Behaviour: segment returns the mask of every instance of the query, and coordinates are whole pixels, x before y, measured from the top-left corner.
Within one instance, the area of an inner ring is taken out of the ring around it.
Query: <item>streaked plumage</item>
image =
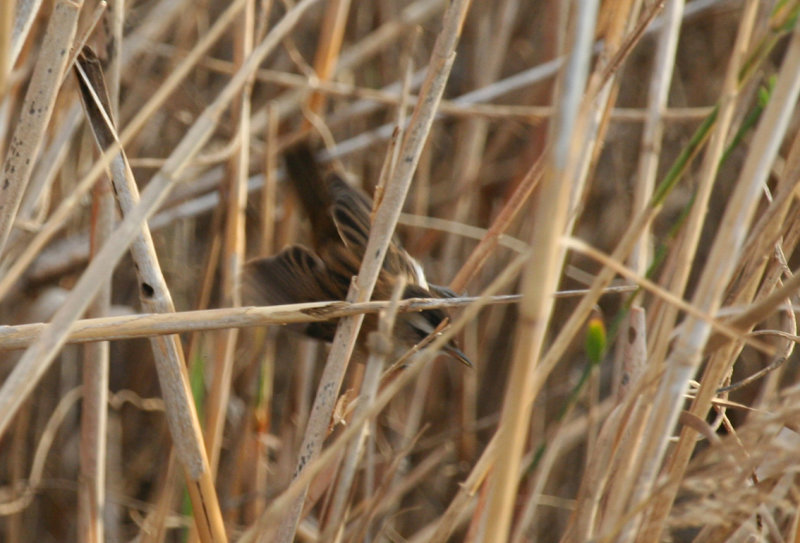
[[[284,154],[289,179],[311,223],[313,250],[298,245],[290,246],[273,256],[250,261],[245,268],[245,285],[247,302],[261,305],[273,305],[345,299],[352,277],[358,273],[368,239],[372,201],[366,194],[352,187],[335,172],[324,176],[309,145],[303,141]],[[399,277],[406,277],[403,298],[455,296],[448,288],[428,285],[421,267],[393,237],[374,290],[373,299],[388,300]],[[400,315],[395,328],[395,339],[398,347],[408,348],[425,338],[449,316],[442,310],[435,309]],[[304,324],[300,331],[311,337],[331,342],[335,332],[336,320]],[[466,356],[452,343],[444,350],[463,363],[471,365]],[[364,324],[365,329],[375,329],[376,317],[368,316]]]

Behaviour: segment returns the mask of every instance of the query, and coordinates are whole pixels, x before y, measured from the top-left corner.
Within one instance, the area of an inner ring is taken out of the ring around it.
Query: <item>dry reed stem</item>
[[[12,36],[12,25],[14,17],[14,3],[8,2],[0,6],[0,96],[5,96],[7,91],[8,79],[13,63],[11,56]]]
[[[105,540],[104,530],[105,491],[107,412],[109,365],[109,342],[97,342],[84,350],[83,383],[84,394],[82,403],[81,438],[81,487],[78,494],[79,508],[79,539],[92,543],[98,543]],[[93,252],[107,242],[113,229],[115,217],[115,203],[109,179],[104,176],[97,183],[92,192],[92,228],[90,236]],[[101,318],[109,315],[111,296],[111,283],[109,278],[96,295],[94,300],[87,309],[87,318]]]
[[[334,301],[258,307],[249,307],[186,311],[174,313],[147,313],[80,320],[75,321],[66,339],[67,343],[83,343],[96,341],[130,339],[187,332],[314,322],[382,311],[388,307],[388,301],[375,301],[356,303]],[[44,322],[0,327],[0,351],[20,349],[31,345],[47,326]],[[404,312],[428,309],[462,307],[474,303],[483,298],[466,297],[449,299],[405,299],[400,303],[399,310]],[[489,299],[484,303],[513,303],[519,300],[517,296],[497,296]]]
[[[313,66],[316,77],[323,81],[327,81],[334,72],[339,57],[350,6],[350,0],[331,0],[327,5],[327,10],[324,18]],[[318,115],[325,109],[325,95],[316,92],[311,95],[308,104],[311,114]]]
[[[274,248],[275,234],[274,225],[277,221],[276,211],[277,161],[278,119],[273,103],[268,106],[268,120],[265,141],[265,156],[263,177],[264,181],[261,191],[261,203],[260,254],[271,254]]]
[[[252,79],[245,86],[239,99],[233,103],[233,117],[237,127],[236,138],[237,152],[232,156],[228,166],[227,210],[221,268],[223,305],[231,307],[241,306],[241,272],[245,257],[245,211],[247,204],[247,185],[250,150],[248,143],[250,112],[250,96]],[[209,394],[205,431],[207,448],[212,472],[216,478],[227,406],[230,398],[235,352],[239,329],[230,329],[221,333],[216,348],[216,362],[213,367],[213,379]],[[237,26],[240,34],[235,46],[235,65],[240,69],[244,61],[252,53],[255,28],[255,6],[253,0],[249,0],[245,6]]]
[[[330,462],[337,458],[342,448],[360,433],[360,425],[378,414],[396,394],[418,376],[424,366],[429,363],[436,355],[466,324],[471,321],[496,293],[507,287],[517,276],[524,263],[529,255],[522,255],[510,263],[486,288],[478,299],[467,306],[459,317],[412,360],[409,366],[380,392],[371,407],[360,416],[354,416],[350,423],[331,446],[321,451],[290,484],[270,505],[240,539],[240,543],[248,543],[270,537],[277,521],[284,518],[285,511],[294,505],[298,496],[304,493],[313,478]],[[488,463],[492,461],[491,456],[485,451]]]
[[[793,198],[800,137],[790,134],[779,155],[764,168],[770,176],[757,196],[757,218],[748,225],[717,312],[702,311],[681,299],[693,292],[743,160],[755,152],[754,118],[771,97],[770,74],[778,72],[788,44],[788,18],[761,2],[755,19],[743,16],[743,0],[694,0],[684,6],[678,48],[660,57],[657,32],[666,32],[663,16],[644,29],[655,8],[636,16],[637,0],[611,0],[593,34],[594,71],[577,117],[585,128],[573,165],[573,206],[564,231],[575,237],[560,245],[569,260],[559,286],[594,285],[580,300],[556,298],[550,330],[524,408],[531,407],[513,501],[510,541],[642,540],[635,518],[659,527],[661,538],[730,541],[751,538],[792,541],[797,532],[796,469],[797,370],[794,361],[797,250],[800,211]],[[509,368],[511,335],[520,318],[516,308],[467,309],[462,347],[477,363],[467,374],[447,363],[413,366],[386,377],[375,404],[347,396],[333,418],[362,428],[333,424],[319,464],[291,484],[292,466],[319,377],[316,346],[298,342],[275,327],[283,321],[306,322],[381,309],[382,305],[336,303],[274,308],[236,308],[153,317],[130,306],[138,283],[126,266],[116,273],[113,313],[129,316],[78,321],[77,342],[186,333],[199,409],[206,410],[208,394],[225,393],[225,420],[217,486],[230,536],[267,539],[300,489],[313,480],[297,539],[307,539],[440,541],[485,539],[489,470],[506,461],[495,434]],[[333,81],[306,81],[281,49],[254,73],[251,114],[221,116],[209,145],[186,166],[185,180],[150,223],[177,306],[203,308],[226,304],[223,243],[235,253],[236,235],[224,242],[225,223],[234,224],[239,211],[223,193],[231,184],[225,166],[239,155],[242,124],[250,117],[248,169],[266,170],[245,180],[247,193],[262,189],[261,221],[247,247],[267,255],[287,242],[302,242],[306,224],[284,205],[283,173],[275,158],[302,133],[291,130],[306,99],[316,92],[327,98],[318,119],[339,143],[326,154],[360,175],[367,189],[374,184],[399,111],[415,101],[425,72],[404,69],[429,57],[442,0],[417,0],[402,6],[389,2],[358,4],[349,14]],[[573,24],[576,16],[554,2],[511,2],[472,8],[459,54],[411,195],[414,216],[401,215],[405,245],[439,279],[468,259],[469,288],[478,290],[527,247],[533,213],[516,186],[546,147],[545,125],[555,119],[549,79],[561,68],[556,33]],[[90,227],[83,168],[88,157],[75,134],[79,116],[69,82],[61,92],[7,246],[6,261],[14,274],[0,278],[4,299],[0,349],[31,346],[46,324],[10,326],[49,318],[23,315],[23,308],[63,302],[88,254]],[[233,47],[243,39],[240,24],[200,54],[194,47],[228,5],[214,0],[190,11],[188,2],[157,0],[128,8],[123,56],[136,61],[121,72],[123,127],[142,108],[192,49],[199,60],[124,145],[135,171],[145,182],[238,66]],[[3,503],[15,510],[1,520],[4,541],[21,542],[48,530],[69,541],[78,520],[73,473],[79,412],[55,404],[78,384],[74,363],[84,346],[61,350],[59,361],[16,417],[3,460]],[[179,501],[182,485],[171,473],[163,408],[147,420],[147,403],[113,401],[109,410],[107,538],[158,541],[184,536],[192,521]],[[693,402],[693,414],[680,417],[672,460],[658,465],[666,476],[641,500],[630,496],[641,480],[642,445],[656,438],[648,422],[665,357],[687,314],[708,320],[709,337],[701,352],[707,361],[681,402]],[[637,326],[638,360],[646,341],[648,373],[630,383],[610,417],[609,384],[622,376],[606,361],[588,368],[580,341],[585,318],[597,303],[607,318],[609,346],[628,342],[616,324],[633,300],[647,315],[647,324]],[[649,163],[660,177],[701,121],[706,139],[692,140],[690,158],[667,197],[647,202],[637,177],[643,122],[664,125],[660,148]],[[131,361],[151,357],[146,341],[114,342],[110,388],[121,398],[156,395],[152,366]],[[8,141],[48,20],[30,16],[17,63],[10,75],[0,120]],[[261,325],[268,331],[240,331],[231,378],[216,379],[209,371],[233,346],[204,331]],[[300,57],[333,50],[317,42],[321,9],[292,30],[290,40]],[[667,259],[647,273],[629,253],[643,236],[651,236]],[[495,83],[476,90],[483,58],[490,49],[502,57]],[[634,297],[601,297],[613,277],[642,288]],[[276,23],[284,8],[265,0],[256,35]],[[750,51],[732,46],[740,20],[753,26]],[[502,4],[519,10],[507,36],[498,31]],[[664,65],[676,65],[667,103],[655,108],[665,89]],[[460,198],[467,210],[462,221],[445,221]],[[363,368],[353,366],[348,395],[358,392]],[[20,353],[4,352],[0,369],[6,375]],[[355,445],[365,424],[370,438],[362,456]],[[422,28],[413,50],[404,45],[417,24]],[[469,127],[489,126],[482,146]],[[701,386],[714,393],[710,405],[696,396]],[[648,85],[662,79],[648,110]],[[427,301],[401,304],[401,309],[431,307]],[[531,190],[539,206],[555,205]],[[34,268],[16,259],[37,256]],[[55,408],[61,422],[47,424]],[[708,141],[716,130],[725,143]],[[780,7],[796,10],[797,0]]]
[[[81,414],[81,485],[78,495],[80,540],[91,543],[104,542],[104,527],[106,454],[107,408],[109,368],[109,342],[92,343],[84,352],[83,385],[84,392]],[[95,250],[109,239],[109,235],[113,227],[115,210],[113,197],[108,179],[103,177],[93,191],[93,224],[92,237]],[[102,318],[108,314],[110,306],[111,285],[108,279],[87,310],[87,318]]]
[[[224,541],[226,537],[216,494],[210,483],[213,479],[209,473],[209,462],[205,454],[202,434],[190,390],[182,346],[177,335],[150,338],[166,408],[165,412],[178,458],[188,477],[187,485],[197,484],[198,493],[190,493],[196,512],[196,525],[202,541]],[[77,69],[82,98],[89,122],[101,152],[119,141],[108,108],[110,104],[98,60],[88,48],[79,56]],[[141,231],[132,241],[130,249],[139,281],[141,304],[147,310],[160,313],[175,313],[174,304],[159,263],[149,228],[144,222]],[[124,152],[120,150],[110,163],[111,181],[123,216],[129,215],[140,202],[137,185]]]
[[[32,225],[39,226],[43,220],[42,216],[46,211],[54,181],[67,158],[68,150],[68,143],[74,136],[79,125],[79,121],[83,116],[80,104],[75,102],[65,117],[57,135],[52,137],[47,149],[43,151],[41,160],[37,168],[33,173],[26,192],[20,205],[16,221],[22,228]],[[83,243],[84,248],[88,257],[88,247]]]
[[[16,4],[16,12],[14,20],[13,34],[11,35],[8,62],[9,69],[14,66],[22,49],[24,42],[27,37],[37,13],[43,0],[19,0]],[[6,4],[14,8],[14,3],[9,2]]]
[[[79,539],[91,543],[99,543],[105,540],[106,466],[106,437],[108,426],[107,406],[109,382],[109,342],[98,342],[84,350],[83,394],[81,429],[81,486],[78,493],[79,509],[78,513]],[[93,190],[91,245],[95,251],[108,240],[113,229],[115,218],[115,203],[110,181],[104,177],[98,181]],[[112,75],[110,80],[109,97],[110,113],[113,118],[118,118],[121,65],[119,51],[122,45],[122,31],[125,2],[120,0],[113,3],[111,15],[112,20],[111,49],[116,52],[110,60],[109,71]],[[111,281],[107,280],[87,310],[87,317],[104,317],[109,314],[111,302]]]
[[[58,90],[66,70],[77,27],[82,1],[60,0],[55,4],[25,99],[20,109],[20,118],[11,137],[2,168],[3,180],[0,186],[0,254],[2,254],[34,165],[32,158],[36,156],[41,145],[45,130],[52,115]]]
[[[504,462],[495,466],[492,475],[489,497],[486,510],[486,525],[481,541],[505,541],[510,531],[511,516],[518,483],[518,475],[531,407],[527,399],[533,396],[533,383],[530,379],[541,351],[545,332],[552,308],[551,292],[555,291],[564,256],[558,240],[568,223],[568,207],[576,172],[568,163],[575,149],[573,138],[582,139],[586,126],[576,126],[576,118],[588,75],[591,46],[591,32],[594,27],[598,4],[594,2],[587,2],[577,15],[569,61],[560,88],[563,93],[559,98],[557,119],[551,129],[552,145],[546,164],[541,191],[541,204],[537,208],[531,245],[537,256],[537,261],[532,260],[527,264],[522,281],[523,303],[520,308],[520,319],[515,340],[513,359],[502,417],[497,431],[498,445],[504,452]]]
[[[794,33],[773,94],[755,134],[751,149],[711,250],[708,263],[698,285],[692,304],[703,310],[715,312],[722,303],[723,290],[729,280],[737,255],[744,241],[745,231],[753,216],[758,195],[769,171],[768,165],[773,161],[788,125],[789,115],[800,91],[800,79],[797,74],[800,61],[800,34]],[[674,424],[682,404],[681,392],[700,361],[700,355],[711,331],[705,322],[689,317],[683,331],[665,363],[667,370],[655,402],[660,408],[654,411],[650,427],[653,438],[644,451],[645,462],[635,496],[640,498],[647,494],[654,484],[657,470],[665,452],[670,429]],[[695,404],[698,410],[707,406],[716,389],[718,381],[703,381]],[[662,529],[659,522],[653,522],[642,535],[645,540]]]
[[[661,152],[664,127],[663,120],[663,112],[666,108],[669,88],[671,84],[680,27],[682,20],[684,5],[684,0],[672,0],[667,2],[664,14],[664,24],[660,32],[655,62],[650,82],[647,116],[644,123],[637,179],[634,192],[633,209],[638,210],[645,209],[651,198],[655,187],[658,163]],[[644,231],[630,258],[634,270],[641,275],[645,274],[652,258],[650,251],[650,231]]]
[[[115,144],[105,151],[102,157],[62,201],[56,210],[52,212],[47,222],[27,245],[25,250],[16,258],[13,264],[0,280],[0,301],[4,298],[47,243],[63,225],[79,202],[81,197],[91,188],[98,177],[107,167],[120,147],[128,144],[145,123],[164,102],[182,79],[186,77],[191,69],[202,55],[221,35],[234,16],[244,4],[244,0],[235,0],[219,18],[211,29],[198,43],[187,58],[179,65],[159,88],[120,134],[119,144]]]
[[[359,272],[348,294],[348,301],[365,302],[370,298],[410,185],[412,177],[431,126],[454,60],[455,50],[470,0],[460,0],[451,4],[445,14],[442,27],[433,50],[427,76],[421,92],[422,99],[414,110],[400,152],[400,159],[386,190],[383,201],[375,214]],[[296,472],[296,478],[320,451],[339,390],[363,317],[344,319],[339,323],[334,341],[316,395],[299,455]],[[305,489],[298,497],[283,520],[276,541],[287,543],[293,539],[305,495]]]

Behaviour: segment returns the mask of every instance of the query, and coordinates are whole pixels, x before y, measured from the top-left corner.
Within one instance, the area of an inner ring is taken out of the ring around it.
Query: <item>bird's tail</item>
[[[303,141],[289,148],[284,154],[284,159],[289,180],[295,191],[307,216],[311,222],[311,228],[315,246],[320,247],[330,237],[338,236],[336,227],[331,214],[332,199],[329,187],[322,169],[315,156],[314,152],[308,142]]]

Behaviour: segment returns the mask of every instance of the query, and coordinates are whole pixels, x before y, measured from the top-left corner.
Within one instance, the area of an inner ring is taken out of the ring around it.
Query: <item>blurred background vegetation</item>
[[[375,188],[398,117],[410,115],[448,4],[445,0],[355,0],[314,4],[255,72],[245,94],[217,120],[211,136],[150,220],[158,258],[177,312],[237,305],[235,270],[243,259],[274,253],[290,243],[309,243],[307,224],[283,181],[280,151],[310,128],[323,134],[332,164],[370,194]],[[748,2],[741,0],[689,0],[680,15],[665,108],[648,115],[666,14],[656,1],[610,0],[600,3],[591,71],[610,68],[610,99],[598,107],[596,141],[587,147],[586,185],[573,208],[575,238],[611,254],[641,208],[635,201],[643,153],[655,152],[654,182],[663,180],[725,95],[724,82],[735,54],[753,62],[737,91],[727,153],[717,171],[696,248],[685,249],[685,218],[701,184],[702,151],[682,171],[641,244],[667,256],[648,276],[667,289],[680,250],[690,250],[687,287],[676,295],[691,301],[743,165],[751,154],[757,117],[779,73],[800,68],[784,64],[798,3],[758,1],[752,39],[743,54],[734,48]],[[436,284],[448,285],[535,164],[547,157],[563,55],[570,50],[579,2],[505,0],[471,3],[438,117],[431,128],[398,228],[399,237]],[[459,340],[476,367],[470,370],[442,356],[433,362],[376,417],[344,519],[327,519],[337,467],[323,471],[313,482],[296,540],[317,541],[334,524],[342,541],[427,541],[498,428],[505,402],[519,313],[516,303],[486,307],[467,324]],[[231,364],[216,487],[228,537],[235,541],[289,484],[328,348],[278,327],[244,329],[235,335],[223,329],[180,334],[202,427],[223,359]],[[718,408],[691,428],[706,426],[655,539],[681,541],[795,541],[798,536],[797,486],[790,446],[773,451],[794,408],[770,404],[797,381],[796,357],[789,359],[766,379],[726,395],[728,411]],[[583,485],[612,485],[619,474],[609,467],[605,481],[589,484],[587,464],[604,457],[601,428],[613,406],[621,377],[618,333],[631,290],[604,294],[596,307],[608,333],[606,351],[594,362],[585,351],[583,330],[575,336],[533,401],[509,540],[522,541],[582,540],[581,532],[603,541],[636,539],[622,529],[632,505],[600,521],[573,517]],[[190,508],[168,430],[150,342],[146,338],[110,341],[104,530],[107,541],[182,541],[193,538]],[[74,343],[62,348],[0,439],[0,541],[89,541],[80,509],[81,401],[68,395],[81,386],[84,361],[97,355]],[[121,21],[113,21],[114,4],[84,0],[71,53],[85,40],[103,60],[110,94],[118,96],[117,125],[124,130],[231,3],[219,0],[120,0]],[[252,34],[256,44],[273,30],[291,3],[251,0],[248,17],[238,16],[124,147],[141,191],[243,62],[243,37]],[[0,262],[0,274],[5,276],[100,156],[79,101],[74,73],[68,69],[52,104],[52,114],[31,157],[34,166]],[[85,269],[97,223],[100,188],[79,196],[59,229],[1,295],[2,324],[48,322]],[[3,69],[0,150],[8,153],[37,60],[43,55],[57,0],[17,0],[4,9],[4,53],[14,61]],[[530,243],[540,194],[535,190],[485,263],[460,292],[479,294]],[[126,255],[114,270],[107,315],[142,312],[134,262]],[[756,219],[774,212],[766,193],[777,189],[792,161],[797,116],[795,110],[756,209]],[[741,439],[742,472],[720,469],[736,427],[747,427],[751,408],[787,416]],[[449,541],[481,541],[480,517],[488,495],[484,485],[460,512]],[[563,290],[586,289],[602,266],[595,259],[570,251],[558,286]],[[728,382],[736,382],[767,366],[773,357],[748,347],[731,354]],[[546,347],[579,303],[581,293],[557,298],[545,342]],[[662,326],[679,335],[678,322],[658,324],[662,300],[648,291],[633,302],[647,313],[649,330]],[[344,4],[341,51],[322,43],[336,4]],[[742,255],[732,248],[731,258],[778,266],[773,245]],[[776,306],[760,327],[784,329],[793,312]],[[1,345],[0,374],[7,375],[23,352]],[[657,145],[643,145],[644,125],[654,119],[662,125]],[[354,362],[342,386],[355,398],[362,368]],[[235,203],[245,170],[247,193],[245,215],[235,220]],[[782,466],[774,475],[755,476],[769,458]],[[779,231],[790,240],[798,219],[790,214]],[[785,266],[795,268],[794,244],[785,246]],[[323,54],[333,60],[330,74],[319,75]],[[546,463],[537,453],[550,448],[560,452]],[[576,525],[597,521],[597,527],[584,533]],[[29,9],[30,27],[16,30]],[[502,293],[520,293],[516,282]],[[641,275],[648,271],[622,259]],[[635,391],[649,399],[653,388]],[[619,277],[616,286],[635,284]]]

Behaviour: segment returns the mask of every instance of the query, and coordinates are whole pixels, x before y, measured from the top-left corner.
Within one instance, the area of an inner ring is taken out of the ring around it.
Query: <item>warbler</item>
[[[357,274],[364,255],[370,230],[371,197],[347,183],[336,171],[325,174],[308,142],[304,141],[286,150],[284,157],[288,179],[310,221],[312,248],[296,245],[289,246],[273,256],[252,260],[245,265],[244,274],[245,297],[247,302],[257,305],[273,305],[342,300],[346,297],[352,277]],[[406,280],[402,298],[445,298],[456,296],[449,288],[428,284],[421,265],[405,251],[393,235],[373,292],[372,300],[388,300],[401,277]],[[399,314],[393,332],[395,347],[400,352],[412,347],[434,332],[449,315],[441,308]],[[299,325],[299,331],[310,337],[330,342],[334,337],[337,319]],[[452,340],[443,348],[444,352],[468,366],[473,364]],[[367,315],[362,328],[362,338],[377,327],[377,317]]]

